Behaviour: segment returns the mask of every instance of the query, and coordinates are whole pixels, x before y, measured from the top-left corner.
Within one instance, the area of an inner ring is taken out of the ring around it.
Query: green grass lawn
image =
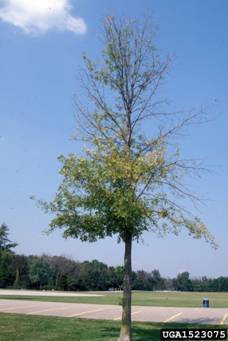
[[[228,293],[219,293],[185,292],[147,292],[140,291],[138,292],[133,292],[133,305],[152,306],[182,307],[202,307],[202,299],[207,296],[210,300],[210,307],[216,308],[221,307],[228,308]],[[104,292],[104,296],[98,297],[61,297],[27,296],[0,296],[0,299],[22,299],[37,301],[64,302],[73,303],[110,304],[121,304],[121,298],[122,294],[118,293],[110,293]],[[101,294],[103,293],[99,292]]]
[[[82,320],[73,318],[34,316],[7,314],[0,314],[0,340],[3,341],[80,341],[116,341],[119,333],[120,326],[120,322],[106,321]],[[166,328],[212,328],[213,326],[200,325],[168,324],[165,325],[160,323],[133,323],[133,337],[134,341],[160,341],[160,329],[165,327]],[[220,327],[216,326],[214,327],[218,329]],[[223,328],[227,328],[227,326],[222,326]]]

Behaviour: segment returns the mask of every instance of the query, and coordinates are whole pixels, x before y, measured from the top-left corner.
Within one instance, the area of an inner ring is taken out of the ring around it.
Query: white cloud
[[[19,28],[28,33],[36,33],[34,34],[45,33],[52,29],[63,31],[68,30],[78,34],[84,34],[86,31],[86,25],[83,19],[79,17],[75,17],[71,15],[71,11],[70,0],[0,0],[0,20],[11,24]]]

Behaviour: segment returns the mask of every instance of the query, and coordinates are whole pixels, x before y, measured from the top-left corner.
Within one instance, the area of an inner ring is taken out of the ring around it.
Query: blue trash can
[[[209,308],[209,299],[207,298],[203,298],[203,307],[205,308]]]

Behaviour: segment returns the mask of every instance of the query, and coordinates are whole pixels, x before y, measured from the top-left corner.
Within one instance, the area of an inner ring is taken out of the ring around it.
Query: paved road
[[[115,320],[117,321],[121,319],[121,306],[109,305],[86,304],[70,303],[44,302],[21,300],[0,300],[0,313],[12,313],[34,315],[56,316],[95,319]],[[132,317],[134,321],[159,322],[173,322],[190,323],[213,324],[224,324],[228,323],[228,309],[218,308],[182,308],[160,307],[156,307],[134,306],[132,312]]]
[[[96,297],[105,296],[102,294],[98,294],[91,292],[92,293],[76,292],[56,291],[50,291],[42,290],[44,291],[32,290],[27,290],[21,289],[17,290],[9,289],[0,289],[0,296],[9,296],[13,295],[20,296],[50,296],[59,297],[57,296],[64,297]]]

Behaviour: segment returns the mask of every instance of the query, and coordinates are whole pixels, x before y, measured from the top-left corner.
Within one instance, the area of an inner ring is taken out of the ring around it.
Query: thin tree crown
[[[83,156],[72,155],[59,157],[62,164],[61,173],[63,180],[53,201],[42,206],[55,215],[50,224],[50,229],[63,228],[65,237],[69,236],[91,241],[117,234],[120,240],[124,240],[129,233],[134,239],[139,239],[144,231],[150,230],[162,234],[169,232],[177,234],[183,227],[196,238],[203,237],[215,246],[214,240],[201,220],[193,215],[178,204],[178,198],[194,200],[198,199],[184,187],[184,176],[189,172],[195,172],[200,170],[194,162],[182,159],[178,149],[171,147],[172,138],[186,126],[193,122],[198,114],[192,113],[174,121],[175,113],[161,111],[162,102],[158,98],[157,94],[162,80],[166,75],[170,61],[169,57],[162,62],[154,45],[153,38],[147,24],[143,25],[135,21],[118,20],[109,16],[104,23],[104,36],[103,65],[94,62],[84,55],[85,67],[82,79],[82,87],[85,92],[88,104],[77,101],[77,111],[82,131],[89,147]],[[150,125],[152,133],[149,138],[142,129],[145,122]],[[160,121],[158,129],[154,129],[158,124],[158,117]]]

